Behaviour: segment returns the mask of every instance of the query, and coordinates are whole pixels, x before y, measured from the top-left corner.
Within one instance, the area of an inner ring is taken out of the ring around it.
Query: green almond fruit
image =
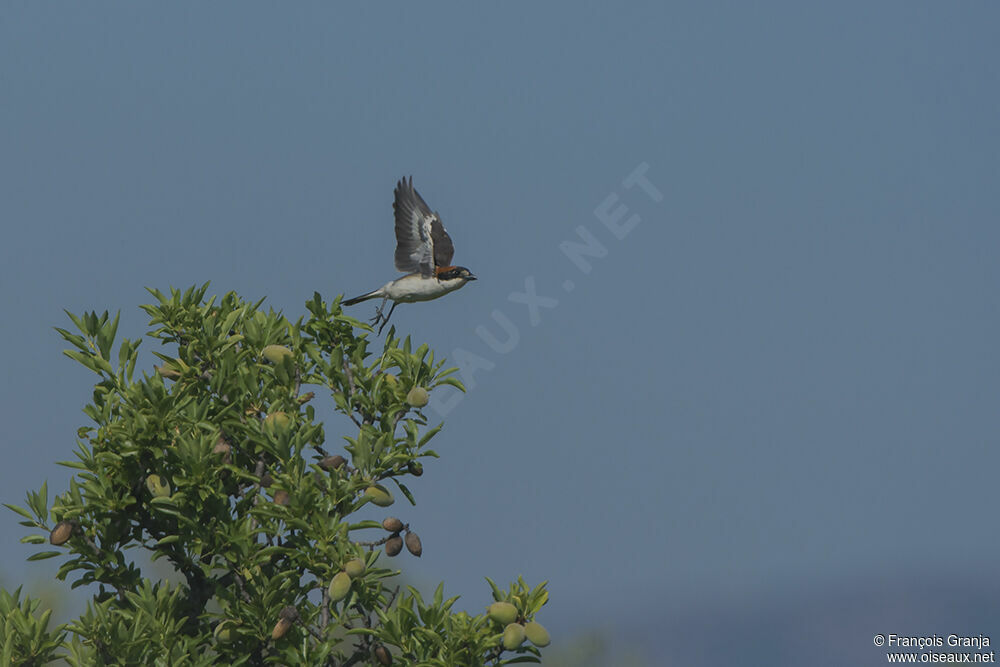
[[[502,601],[492,603],[487,609],[487,613],[490,618],[500,624],[505,626],[515,621],[518,614],[516,607],[512,603]]]
[[[331,581],[328,590],[328,594],[331,602],[338,602],[346,597],[349,592],[351,584],[351,578],[347,573],[342,571],[336,574]]]
[[[224,643],[231,643],[237,639],[236,625],[228,620],[224,620],[217,625],[214,631],[214,635],[217,641]]]
[[[146,485],[151,494],[155,498],[161,498],[169,496],[171,492],[169,482],[154,473],[146,477]]]
[[[274,364],[279,364],[284,359],[293,356],[293,352],[287,347],[279,345],[268,345],[263,348],[262,355],[266,360]]]
[[[390,492],[381,485],[372,485],[367,488],[364,495],[367,498],[374,504],[380,507],[387,507],[393,504],[394,500]]]
[[[280,411],[276,411],[276,412],[269,414],[264,421],[265,426],[270,428],[273,430],[283,430],[291,424],[291,417],[284,412]]]
[[[398,380],[394,374],[388,373],[384,373],[384,380],[387,385],[394,386],[398,385]]]
[[[355,579],[363,575],[365,568],[365,563],[360,559],[353,559],[344,564],[344,572],[346,572],[351,579]]]
[[[504,629],[502,640],[503,645],[506,650],[514,650],[521,646],[525,639],[525,627],[517,623],[511,623]]]
[[[427,405],[429,401],[429,395],[426,389],[422,387],[414,387],[407,393],[406,402],[410,405],[417,408],[421,408]]]
[[[544,647],[549,645],[550,641],[550,636],[547,630],[539,623],[533,621],[526,624],[524,627],[526,638],[533,644],[538,647]]]

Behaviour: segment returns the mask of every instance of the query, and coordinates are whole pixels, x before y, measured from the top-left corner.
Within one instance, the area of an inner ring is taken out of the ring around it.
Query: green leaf
[[[22,516],[28,519],[33,519],[32,515],[25,509],[15,505],[3,503],[4,506]]]
[[[412,505],[416,506],[415,500],[412,494],[408,488],[403,484],[394,479],[393,479],[396,483],[400,490]]]
[[[502,592],[496,584],[489,577],[485,577],[485,578],[492,590],[492,593],[495,601],[501,601],[506,599]]]
[[[458,389],[463,392],[467,392],[465,386],[457,378],[451,377],[446,377],[448,378],[441,379],[435,382],[433,386],[435,388],[439,386],[445,385],[449,385],[454,387]]]
[[[114,339],[117,333],[120,317],[120,310],[116,315],[114,319],[110,324],[103,327],[98,335],[98,340],[101,357],[106,360],[110,360],[110,353],[113,346]],[[107,312],[103,319],[107,319]]]
[[[221,331],[223,334],[228,336],[229,331],[231,331],[237,319],[243,314],[243,310],[237,310],[230,313],[223,322],[221,327]]]
[[[53,328],[68,342],[85,352],[89,352],[90,348],[88,346],[84,337],[74,334],[73,334],[66,330],[58,327]]]
[[[345,635],[366,635],[377,636],[378,633],[374,630],[366,628],[353,628],[343,633]]]
[[[435,435],[442,430],[444,424],[442,423],[435,427],[427,431],[423,437],[419,441],[417,445],[418,448],[421,448],[427,444]]]
[[[374,520],[365,520],[360,522],[351,524],[348,526],[348,530],[352,532],[357,530],[368,529],[381,529],[382,527],[381,522]]]
[[[81,319],[69,311],[64,309],[64,311],[78,329],[82,332],[86,332],[86,329]]]

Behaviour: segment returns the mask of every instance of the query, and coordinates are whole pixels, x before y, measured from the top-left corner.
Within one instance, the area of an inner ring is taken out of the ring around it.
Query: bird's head
[[[437,278],[442,281],[458,279],[466,282],[478,279],[466,267],[454,266],[438,272]]]

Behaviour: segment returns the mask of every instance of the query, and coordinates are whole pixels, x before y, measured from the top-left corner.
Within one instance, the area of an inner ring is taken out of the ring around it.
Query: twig
[[[310,625],[304,625],[305,629],[313,636],[319,641],[322,642],[325,640],[323,635],[317,630]]]
[[[345,373],[346,377],[348,381],[349,392],[349,397],[353,397],[356,392],[356,387],[354,379],[353,374],[347,362],[347,358],[341,357],[342,367]]]
[[[242,577],[234,572],[232,572],[238,588],[240,594],[244,601],[251,604],[251,598],[247,591],[246,592],[245,584]]]
[[[342,667],[348,667],[369,657],[370,652],[364,643],[358,643],[355,648],[355,653],[347,661],[343,663]]]
[[[361,424],[356,418],[353,413],[354,409],[353,397],[357,390],[354,377],[346,358],[341,355],[341,365],[347,379],[348,385],[348,393],[347,397],[348,401],[348,415],[358,428],[361,428]]]
[[[398,584],[393,591],[391,596],[385,608],[387,610],[389,610],[394,602],[398,594],[400,589]]]
[[[408,408],[402,408],[395,416],[393,422],[390,432],[395,435],[396,428],[399,422],[408,412]]]
[[[359,546],[366,547],[375,547],[380,546],[384,544],[397,533],[393,533],[388,536],[380,540],[374,541],[353,541],[352,543]],[[408,524],[403,528],[408,530]]]

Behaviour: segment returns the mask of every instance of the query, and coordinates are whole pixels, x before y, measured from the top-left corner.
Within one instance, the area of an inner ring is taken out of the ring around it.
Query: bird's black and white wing
[[[404,178],[398,182],[394,192],[394,201],[395,231],[397,242],[394,261],[397,270],[407,273],[419,272],[424,276],[434,276],[436,268],[449,266],[454,253],[454,246],[437,213],[432,212],[414,188],[410,177],[409,182]]]

